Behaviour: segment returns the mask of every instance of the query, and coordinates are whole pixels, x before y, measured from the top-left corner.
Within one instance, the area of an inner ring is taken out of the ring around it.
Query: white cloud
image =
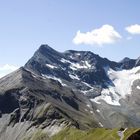
[[[130,40],[133,38],[130,36],[129,36],[125,39]]]
[[[0,66],[0,78],[14,71],[19,68],[19,67],[7,64],[6,65]]]
[[[79,30],[73,40],[73,43],[78,45],[79,44],[83,44],[92,45],[96,44],[99,45],[108,44],[112,44],[116,42],[118,40],[122,38],[120,34],[110,25],[103,25],[101,28],[95,29],[90,32],[83,33],[82,34]]]
[[[136,24],[135,25],[131,25],[125,28],[126,30],[127,31],[132,34],[140,34],[140,25]]]

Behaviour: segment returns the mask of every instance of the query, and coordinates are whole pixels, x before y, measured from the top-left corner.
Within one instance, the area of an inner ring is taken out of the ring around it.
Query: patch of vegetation
[[[62,131],[56,135],[51,138],[51,140],[119,140],[120,137],[119,137],[117,133],[118,129],[116,129],[110,130],[112,129],[99,128],[93,129],[89,131],[84,131],[76,129],[72,128],[74,129],[70,128],[72,129],[66,129]]]
[[[60,132],[56,135],[51,138],[51,140],[120,140],[120,136],[118,136],[118,132],[119,130],[118,128],[114,129],[97,128],[87,131],[77,130],[79,129],[69,128],[68,130],[68,128]],[[139,130],[140,130],[140,129],[134,128],[129,128],[131,129],[127,129],[124,133],[124,137],[123,140],[127,140],[131,135]]]

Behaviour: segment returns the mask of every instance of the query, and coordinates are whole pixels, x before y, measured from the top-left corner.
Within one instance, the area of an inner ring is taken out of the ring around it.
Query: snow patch
[[[94,89],[94,87],[93,87],[89,84],[85,82],[82,81],[83,84],[90,88],[89,90],[79,90],[83,93],[84,93],[85,96],[86,94],[93,91]]]
[[[87,69],[92,67],[91,64],[90,65],[88,61],[82,61],[82,63],[75,63],[70,61],[63,58],[60,60],[62,63],[69,63],[70,64],[70,68],[73,70],[82,69]]]
[[[35,78],[36,78],[38,77],[34,74],[31,75]]]
[[[90,111],[91,114],[93,114],[93,111]]]
[[[100,110],[99,109],[95,110],[99,113],[100,113]]]
[[[113,90],[114,95],[112,94],[111,89],[103,89],[101,93],[101,96],[95,97],[94,99],[90,99],[93,101],[97,103],[98,104],[100,104],[100,101],[103,100],[108,103],[108,104],[113,105],[119,106],[120,105],[119,100],[120,99],[119,96],[118,97],[116,93],[114,93],[113,89],[112,92]],[[111,96],[113,95],[113,97]]]
[[[89,84],[87,83],[82,81],[82,83],[91,88],[94,88]]]
[[[136,67],[130,70],[126,70],[114,71],[113,69],[109,68],[105,68],[106,72],[108,76],[112,81],[112,84],[108,85],[108,88],[102,90],[101,95],[102,96],[99,96],[93,99],[90,100],[93,101],[99,104],[100,104],[100,101],[103,100],[109,104],[114,105],[120,105],[119,101],[121,98],[125,98],[127,96],[125,95],[131,94],[131,90],[132,90],[131,88],[133,84],[134,81],[138,79],[140,79],[140,73],[137,73],[138,70],[140,70],[140,66],[138,67]]]
[[[50,64],[46,64],[46,66],[52,69],[57,68],[56,66]]]
[[[75,71],[78,69],[72,66],[70,66],[70,70],[71,69]]]
[[[54,76],[46,75],[42,74],[43,77],[45,78],[52,79],[57,81],[63,86],[67,86],[67,85],[63,83],[61,79]]]
[[[100,99],[99,100],[97,97],[95,98],[89,100],[98,104],[101,104]]]
[[[80,64],[81,63],[71,63],[71,67],[77,69],[86,69],[91,68],[91,65],[87,62],[89,61],[84,61],[84,62]]]
[[[80,80],[78,76],[73,74],[69,74],[70,78],[73,79]]]
[[[91,63],[90,65],[88,61],[85,61],[86,66],[89,68],[91,68]]]
[[[88,93],[93,91],[95,89],[93,88],[92,88],[88,90],[80,90],[80,92],[84,93],[84,95],[88,94]]]
[[[138,87],[136,88],[140,90],[140,86],[136,86]]]
[[[100,121],[99,124],[102,128],[103,126],[103,125]]]
[[[72,63],[70,61],[63,58],[60,60],[62,63]]]
[[[78,56],[82,55],[80,53],[76,53],[77,57]]]
[[[90,108],[90,105],[89,104],[85,105],[89,108]]]

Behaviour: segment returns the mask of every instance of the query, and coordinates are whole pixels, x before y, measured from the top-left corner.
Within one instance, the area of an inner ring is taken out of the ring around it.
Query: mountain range
[[[121,130],[121,132],[127,131],[126,128],[136,128],[140,127],[140,73],[140,57],[136,59],[125,58],[119,62],[111,61],[89,51],[80,51],[70,50],[63,52],[59,52],[55,50],[47,45],[41,45],[39,48],[24,66],[0,79],[0,140],[25,140],[37,140],[41,139],[45,140],[50,139],[54,136],[69,128],[73,130],[85,131],[96,128],[102,130],[105,128],[109,130],[113,130],[117,128]],[[119,135],[121,140],[123,134]],[[116,130],[115,135],[120,131]]]

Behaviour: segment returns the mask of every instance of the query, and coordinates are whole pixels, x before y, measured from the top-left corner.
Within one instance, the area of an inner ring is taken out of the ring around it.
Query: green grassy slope
[[[117,129],[111,129],[99,128],[93,129],[89,131],[83,131],[79,130],[72,128],[74,129],[70,128],[72,129],[66,129],[60,132],[56,135],[51,138],[51,140],[120,140],[120,138],[117,133],[119,129],[115,128]],[[123,140],[127,140],[127,138],[137,131],[140,130],[140,129],[133,128],[129,128],[131,129],[127,129],[124,133],[124,137]]]

